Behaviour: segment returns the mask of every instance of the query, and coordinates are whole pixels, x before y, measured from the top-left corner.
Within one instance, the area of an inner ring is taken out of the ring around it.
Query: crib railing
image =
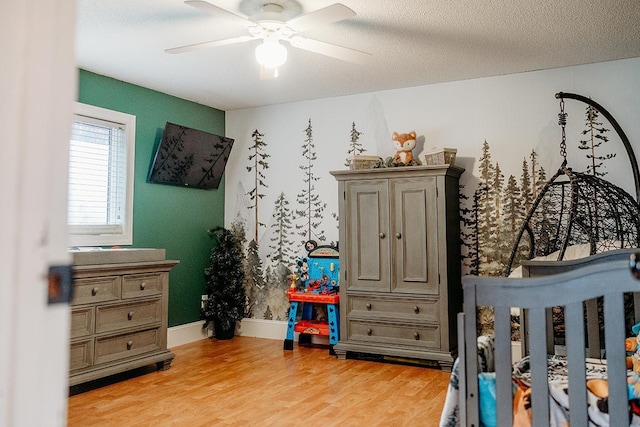
[[[570,416],[571,425],[588,425],[585,365],[585,329],[583,303],[587,300],[604,297],[605,347],[607,357],[609,394],[608,405],[611,426],[629,426],[625,342],[624,293],[640,290],[640,283],[629,270],[630,265],[637,276],[636,256],[632,255],[632,259],[612,261],[587,265],[576,270],[549,276],[532,278],[503,278],[467,276],[463,278],[464,300],[464,313],[459,314],[460,403],[462,425],[479,426],[479,415],[476,308],[481,305],[494,307],[495,361],[496,378],[497,426],[507,426],[513,423],[513,410],[510,308],[515,307],[528,310],[529,347],[530,351],[532,420],[534,426],[549,426],[549,395],[547,365],[547,308],[565,306],[566,345],[568,372]]]

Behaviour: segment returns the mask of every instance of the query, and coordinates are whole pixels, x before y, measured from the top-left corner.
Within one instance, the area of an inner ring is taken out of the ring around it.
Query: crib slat
[[[465,330],[464,326],[465,316],[464,312],[462,312],[457,314],[457,321],[458,329],[457,327],[458,349],[458,361],[457,366],[454,361],[454,367],[451,374],[455,373],[456,366],[458,370],[459,401],[458,404],[460,409],[459,413],[460,421],[460,426],[465,426],[469,425],[467,421],[467,409],[462,407],[465,403],[465,396],[467,396],[467,368],[466,351]]]
[[[466,394],[460,394],[460,407],[464,406],[466,414],[466,426],[475,427],[479,426],[478,368],[477,339],[476,310],[477,305],[476,296],[476,285],[470,284],[465,287],[464,306],[464,313],[470,313],[470,315],[463,315],[465,342],[470,344],[465,346],[465,356],[466,366],[464,378],[460,377],[466,384]]]
[[[512,376],[511,351],[511,333],[510,310],[508,307],[495,307],[494,310],[495,352],[496,391],[497,407],[497,426],[503,426],[512,425],[512,411],[513,399],[511,374]]]
[[[610,426],[614,427],[619,426],[629,426],[628,411],[628,400],[626,386],[627,381],[626,374],[625,352],[621,350],[625,338],[624,323],[624,311],[623,294],[605,294],[604,302],[605,344],[608,369],[607,370],[609,393],[608,406],[610,417]]]
[[[529,313],[530,341],[531,399],[532,397],[532,423],[534,427],[538,427],[547,426],[549,422],[549,392],[548,387],[546,333],[546,312],[545,308],[530,308]]]
[[[569,398],[570,418],[571,425],[580,426],[587,426],[588,424],[585,364],[584,312],[582,301],[577,303],[569,304],[565,307],[565,331],[568,367]]]

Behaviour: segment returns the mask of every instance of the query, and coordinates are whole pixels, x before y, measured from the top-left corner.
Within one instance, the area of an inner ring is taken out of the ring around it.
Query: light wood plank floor
[[[172,426],[303,426],[307,427],[322,426],[437,426],[450,375],[437,369],[359,360],[338,360],[324,348],[295,346],[293,351],[283,351],[283,341],[246,337],[237,337],[228,341],[208,339],[173,348],[176,357],[168,371],[156,371],[151,367],[113,378],[71,388],[68,403],[68,423],[69,427],[92,426],[151,426],[155,427]]]

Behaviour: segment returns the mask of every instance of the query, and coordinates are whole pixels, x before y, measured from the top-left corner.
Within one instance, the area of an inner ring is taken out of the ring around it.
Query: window
[[[73,246],[94,246],[127,245],[132,244],[133,178],[135,135],[135,116],[84,104],[76,103],[71,135],[69,155],[68,222],[69,230],[69,243]]]

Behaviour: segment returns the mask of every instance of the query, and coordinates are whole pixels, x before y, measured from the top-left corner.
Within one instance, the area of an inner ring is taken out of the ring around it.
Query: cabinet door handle
[[[92,297],[93,296],[96,296],[98,294],[99,290],[99,288],[98,287],[94,287],[91,292]]]
[[[395,235],[395,236],[397,239],[401,239],[402,236],[400,232],[397,232]]]
[[[418,306],[414,306],[413,309],[413,311],[416,313],[414,314],[419,314],[420,310]]]
[[[368,303],[365,305],[366,309],[370,311],[372,308],[372,307],[371,303]]]
[[[380,232],[382,233],[379,233],[379,237],[382,239],[384,239],[386,236],[384,232]]]
[[[127,350],[131,350],[133,346],[133,341],[128,341],[126,345],[127,349]]]
[[[368,328],[367,331],[367,335],[370,336],[371,336],[373,332],[371,328]]]
[[[134,312],[132,311],[130,311],[127,316],[128,318],[128,320],[132,320],[134,315]]]
[[[420,334],[417,332],[415,332],[414,335],[415,340],[419,340],[420,338]]]
[[[140,285],[140,290],[144,290],[146,287],[146,282],[142,282]]]

